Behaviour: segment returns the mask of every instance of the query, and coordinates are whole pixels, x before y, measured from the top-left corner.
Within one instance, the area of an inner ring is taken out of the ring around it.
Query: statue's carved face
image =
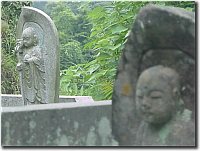
[[[173,116],[174,112],[176,109],[175,104],[173,87],[171,86],[169,81],[163,78],[162,79],[164,73],[155,73],[155,71],[148,70],[148,71],[143,72],[138,81],[136,91],[136,100],[137,108],[145,121],[151,124],[161,124],[167,122]]]
[[[30,30],[29,29],[25,29],[23,32],[22,37],[23,41],[23,45],[26,47],[29,47],[34,46],[34,33]]]

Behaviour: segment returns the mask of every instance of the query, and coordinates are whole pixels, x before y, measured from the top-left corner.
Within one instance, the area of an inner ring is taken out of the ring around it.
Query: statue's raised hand
[[[15,52],[17,53],[19,53],[17,52],[22,53],[21,47],[22,49],[23,45],[23,40],[21,39],[17,39],[15,48]]]

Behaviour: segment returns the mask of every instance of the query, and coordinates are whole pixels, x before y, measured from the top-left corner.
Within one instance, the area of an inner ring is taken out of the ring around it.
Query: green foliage
[[[195,9],[195,2],[193,1],[169,1],[165,2],[166,7],[167,6],[171,6],[183,8],[189,11],[193,11],[194,13]]]
[[[81,43],[75,40],[73,41],[71,41],[65,44],[61,45],[61,51],[62,49],[61,54],[62,52],[61,57],[62,55],[61,60],[61,66],[60,64],[61,69],[66,69],[64,68],[69,67],[77,64],[81,62],[83,62],[82,51],[81,52],[82,48]],[[67,64],[67,66],[64,65],[66,64],[62,62],[66,62]]]
[[[82,52],[84,43],[86,42],[86,37],[88,37],[90,32],[90,28],[88,24],[88,21],[85,16],[86,16],[85,5],[88,3],[78,3],[66,2],[63,1],[59,2],[48,2],[45,7],[45,12],[50,15],[54,22],[58,30],[60,43],[60,55],[61,53],[60,62],[60,66],[61,70],[62,70],[66,69],[72,65],[76,65],[77,64],[82,63],[85,61],[85,57]]]
[[[149,3],[149,2],[127,2],[101,2],[101,4],[97,3],[92,3],[92,6],[89,5],[91,10],[87,12],[87,18],[92,26],[90,36],[88,36],[88,42],[84,46],[84,50],[92,50],[93,59],[83,64],[77,64],[67,69],[62,71],[60,84],[62,85],[60,90],[62,94],[75,95],[91,95],[96,100],[104,100],[111,99],[113,90],[113,84],[115,77],[117,64],[124,44],[127,38],[128,32],[131,28],[133,22],[140,8]],[[190,7],[190,10],[194,8],[194,5],[185,2],[151,2],[157,5],[171,5],[176,7],[178,6],[184,8]]]
[[[71,66],[69,69],[61,71],[60,88],[60,94],[65,95],[81,95],[79,96],[86,95],[92,96],[97,100],[101,100],[102,98],[102,96],[106,95],[107,97],[111,95],[111,93],[109,93],[105,90],[110,90],[112,93],[112,83],[109,83],[109,81],[103,81],[104,77],[108,76],[108,73],[111,71],[105,70],[96,74],[93,74],[98,71],[99,71],[100,67],[98,64],[95,64],[95,60],[87,64],[80,64],[75,66]],[[99,79],[101,79],[102,83],[98,83]]]
[[[90,89],[92,89],[93,93],[92,95],[95,100],[100,100],[111,99],[112,95],[113,88],[113,84],[115,77],[119,56],[121,55],[121,51],[125,42],[127,37],[127,33],[130,29],[133,21],[136,15],[140,8],[148,2],[137,2],[139,3],[131,2],[108,2],[107,5],[95,7],[92,11],[88,12],[88,18],[92,24],[91,34],[89,38],[89,42],[85,46],[86,49],[92,49],[95,53],[95,60],[88,66],[98,65],[99,69],[92,74],[90,78],[94,85],[92,85]],[[94,92],[99,92],[96,96]],[[96,76],[98,78],[92,78]]]
[[[84,50],[92,50],[92,54],[94,55],[94,59],[87,62],[83,64],[77,64],[67,69],[62,71],[60,84],[61,86],[60,90],[61,94],[74,95],[91,95],[96,100],[111,99],[113,86],[113,83],[119,56],[121,52],[122,46],[126,39],[126,35],[131,25],[133,16],[132,13],[141,7],[140,5],[134,6],[136,5],[127,5],[131,3],[110,2],[102,3],[102,6],[92,7],[91,11],[87,12],[87,18],[92,26],[91,33],[88,37],[88,43],[85,43]],[[143,5],[143,3],[140,4]]]
[[[31,2],[27,2],[25,1],[21,2],[17,1],[16,2],[8,1],[2,1],[1,4],[1,13],[2,11],[1,18],[1,27],[2,31],[1,32],[2,34],[1,39],[2,37],[1,50],[1,91],[2,93],[13,94],[19,93],[19,89],[18,74],[15,68],[16,66],[16,61],[17,63],[16,57],[13,53],[16,41],[16,27],[19,16],[20,15],[22,6],[30,6]]]
[[[14,55],[7,54],[4,49],[1,49],[1,92],[5,94],[14,94],[19,93],[19,88],[18,73],[17,73],[15,68],[16,64],[16,61],[14,57],[12,56]]]

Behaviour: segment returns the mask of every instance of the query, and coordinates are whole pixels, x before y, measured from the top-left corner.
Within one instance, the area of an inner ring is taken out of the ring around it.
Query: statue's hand
[[[25,55],[24,62],[27,63],[34,62],[38,60],[38,58],[34,56],[30,57],[26,57]]]
[[[29,63],[30,62],[29,59],[25,59],[24,62],[25,63]]]
[[[33,59],[32,58],[28,58],[23,61],[26,63],[28,63],[33,61]]]
[[[22,69],[22,63],[18,63],[16,67],[18,71],[21,71]]]
[[[26,54],[24,58],[24,62],[27,63],[31,62],[31,60],[30,55]]]
[[[22,39],[17,39],[16,45],[15,48],[15,52],[17,52],[21,53],[21,48],[23,47],[23,43]]]

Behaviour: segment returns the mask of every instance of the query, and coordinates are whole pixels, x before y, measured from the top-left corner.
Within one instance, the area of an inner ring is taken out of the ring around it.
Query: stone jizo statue
[[[161,145],[177,146],[181,145],[183,146],[194,145],[194,126],[191,120],[191,111],[184,108],[184,104],[181,98],[180,93],[180,84],[179,77],[178,73],[174,70],[170,68],[159,65],[160,66],[155,66],[147,69],[143,71],[138,80],[136,88],[136,107],[140,117],[143,121],[139,127],[137,135],[137,145],[152,146],[163,146]]]
[[[18,60],[17,69],[19,72],[19,78],[21,90],[22,98],[24,105],[31,104],[40,104],[53,103],[58,102],[59,95],[58,91],[59,91],[59,46],[58,34],[55,25],[49,16],[40,10],[32,7],[23,7],[18,22],[16,33],[16,37],[17,41],[15,50],[17,55]]]
[[[25,95],[24,93],[26,103],[31,104],[29,103],[34,104],[47,103],[45,100],[45,82],[44,75],[45,71],[44,66],[44,60],[42,55],[42,51],[39,45],[38,44],[38,38],[36,34],[36,33],[32,27],[27,27],[29,28],[24,29],[22,35],[22,40],[18,39],[17,41],[16,52],[19,52],[19,55],[21,55],[21,59],[17,65],[17,70],[23,73],[21,73],[23,77],[23,85],[26,90]]]

